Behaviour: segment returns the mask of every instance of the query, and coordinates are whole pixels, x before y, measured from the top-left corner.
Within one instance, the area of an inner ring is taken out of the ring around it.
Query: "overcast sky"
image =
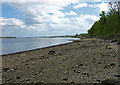
[[[27,37],[43,36],[56,35],[72,35],[82,33],[87,33],[87,30],[90,29],[94,22],[98,20],[99,19],[99,15],[101,12],[102,11],[108,11],[108,3],[103,1],[97,0],[93,0],[93,2],[83,2],[79,0],[41,0],[34,2],[29,2],[26,0],[16,0],[19,2],[2,2],[2,6],[1,4],[2,10],[2,16],[0,16],[0,24],[2,27],[2,35],[5,36]]]

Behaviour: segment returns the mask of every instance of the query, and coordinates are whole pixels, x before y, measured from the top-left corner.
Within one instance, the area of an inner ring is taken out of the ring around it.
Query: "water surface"
[[[50,46],[55,45],[66,43],[72,42],[67,40],[72,39],[78,39],[76,38],[2,38],[2,48],[1,46],[2,49],[2,53],[1,51],[0,55],[13,53],[18,52],[29,50],[35,49],[39,48],[46,47]]]

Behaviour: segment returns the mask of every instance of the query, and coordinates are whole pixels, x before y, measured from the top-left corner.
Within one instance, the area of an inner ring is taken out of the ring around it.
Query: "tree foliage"
[[[115,4],[114,2],[114,6],[112,3],[109,3],[109,7],[110,11],[109,15],[106,16],[104,10],[101,15],[100,13],[100,19],[93,24],[92,28],[88,30],[88,35],[92,37],[108,37],[118,35],[120,35],[120,20],[119,22],[120,18],[119,14],[120,8],[120,2],[116,2]]]

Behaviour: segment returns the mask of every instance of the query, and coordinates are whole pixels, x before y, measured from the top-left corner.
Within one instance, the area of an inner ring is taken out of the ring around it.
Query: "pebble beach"
[[[118,79],[120,75],[119,76],[118,53],[118,44],[114,43],[116,42],[111,42],[108,40],[99,39],[95,38],[89,38],[85,39],[82,39],[77,41],[77,40],[70,43],[52,46],[28,51],[15,53],[11,54],[3,55],[2,58],[2,83],[100,83],[105,80],[108,79]]]

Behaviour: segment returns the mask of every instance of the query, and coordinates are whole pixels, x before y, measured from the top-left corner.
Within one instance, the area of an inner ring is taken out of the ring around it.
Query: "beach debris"
[[[57,52],[53,51],[49,51],[48,55],[49,53],[49,55],[53,55]]]

